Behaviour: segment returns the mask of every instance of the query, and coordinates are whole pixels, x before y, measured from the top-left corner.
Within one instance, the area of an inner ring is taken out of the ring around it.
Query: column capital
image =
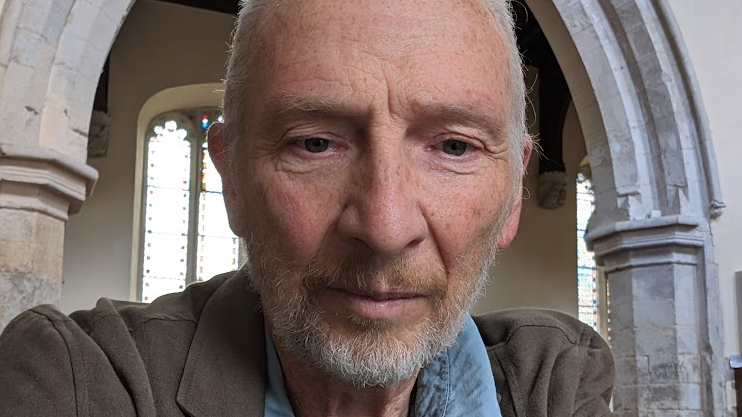
[[[98,172],[86,164],[73,159],[53,149],[25,145],[0,143],[0,208],[40,212],[66,222],[71,214],[78,213],[86,199],[91,193],[98,178]]]
[[[594,252],[597,261],[605,266],[606,273],[631,267],[667,264],[683,264],[696,265],[700,262],[696,252],[706,244],[706,234],[699,228],[703,223],[700,218],[686,215],[672,215],[636,220],[621,221],[589,231],[585,237],[588,248]]]

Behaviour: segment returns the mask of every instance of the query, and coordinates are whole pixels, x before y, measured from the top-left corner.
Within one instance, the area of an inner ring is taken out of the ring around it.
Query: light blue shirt
[[[467,316],[462,329],[453,345],[445,351],[434,361],[423,369],[418,377],[416,388],[416,399],[412,414],[416,417],[441,417],[482,416],[501,417],[491,366],[485,347],[478,330],[471,317]],[[286,394],[281,366],[270,334],[266,327],[266,345],[268,380],[265,396],[265,417],[294,417],[291,405]]]

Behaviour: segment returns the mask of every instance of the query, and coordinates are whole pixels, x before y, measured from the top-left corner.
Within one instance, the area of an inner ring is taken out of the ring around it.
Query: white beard
[[[299,287],[303,290],[290,292],[292,279],[286,272],[271,268],[272,272],[269,278],[260,275],[251,264],[250,273],[251,284],[261,295],[262,306],[276,343],[288,354],[330,376],[352,384],[357,387],[389,387],[415,375],[454,342],[471,307],[481,294],[487,279],[487,272],[494,262],[494,249],[479,259],[468,261],[475,265],[467,271],[477,275],[462,277],[448,277],[448,279],[468,283],[448,290],[454,292],[447,295],[449,304],[437,309],[433,318],[421,323],[414,333],[408,332],[400,335],[400,330],[392,321],[379,322],[351,316],[347,319],[359,330],[350,335],[337,332],[323,317],[323,313],[312,300],[305,285]],[[258,264],[265,267],[265,261]]]

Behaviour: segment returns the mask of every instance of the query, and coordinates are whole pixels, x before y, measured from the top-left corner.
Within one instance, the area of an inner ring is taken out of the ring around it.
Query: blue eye
[[[468,144],[464,142],[456,140],[446,140],[441,143],[441,149],[446,153],[455,156],[461,156],[465,153],[468,148]]]
[[[329,148],[329,140],[321,138],[310,138],[304,140],[304,145],[306,150],[312,153],[319,153],[327,151]]]

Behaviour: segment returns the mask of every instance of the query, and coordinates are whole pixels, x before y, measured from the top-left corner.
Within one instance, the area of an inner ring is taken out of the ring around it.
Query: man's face
[[[409,376],[451,343],[494,255],[495,246],[509,243],[501,232],[518,224],[507,221],[514,181],[507,135],[508,65],[501,35],[485,7],[475,0],[400,1],[396,0],[306,0],[268,9],[261,27],[246,99],[245,131],[234,157],[236,170],[225,183],[236,197],[229,207],[238,233],[246,238],[252,281],[261,294],[265,314],[281,349],[326,371],[360,385],[386,385]]]

